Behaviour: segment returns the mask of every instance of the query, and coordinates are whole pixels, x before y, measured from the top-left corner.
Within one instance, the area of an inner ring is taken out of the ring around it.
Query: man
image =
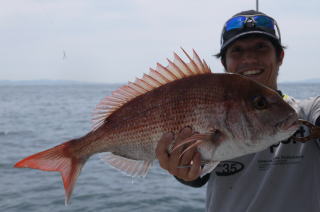
[[[161,167],[167,170],[181,182],[194,187],[198,187],[207,183],[207,191],[206,210],[221,212],[233,211],[242,212],[270,211],[274,212],[287,211],[293,212],[304,211],[320,211],[320,144],[315,140],[302,143],[289,139],[260,152],[248,155],[229,161],[224,161],[208,175],[200,177],[201,168],[200,155],[195,148],[179,158],[181,152],[184,148],[170,154],[166,151],[174,139],[177,144],[194,133],[191,128],[184,128],[178,135],[164,134],[158,144],[156,151]],[[271,88],[278,90],[277,83],[278,72],[284,57],[284,52],[278,27],[274,19],[260,12],[251,10],[238,13],[228,20],[224,26],[221,41],[221,49],[217,57],[221,57],[221,61],[227,72],[242,74]],[[298,112],[299,118],[307,120],[320,126],[320,97],[299,101],[283,94],[284,99]],[[306,135],[305,130],[302,126],[297,134]],[[179,166],[190,164],[190,168],[178,168]]]

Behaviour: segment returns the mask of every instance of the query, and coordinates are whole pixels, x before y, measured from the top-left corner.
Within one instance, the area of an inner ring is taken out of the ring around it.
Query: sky
[[[222,27],[226,20],[236,13],[244,10],[255,9],[257,0],[105,0],[0,0],[0,80],[72,80],[88,82],[115,83],[122,83],[133,80],[149,72],[149,68],[155,68],[157,62],[167,66],[166,58],[173,59],[173,51],[182,56],[181,46],[190,54],[193,48],[208,64],[214,72],[223,72],[223,68],[219,60],[212,56],[219,52]],[[320,1],[316,0],[301,1],[295,0],[259,0],[259,10],[275,18],[280,28],[283,45],[287,46],[284,62],[280,69],[279,82],[293,81],[320,78],[320,59],[318,51],[320,47]]]

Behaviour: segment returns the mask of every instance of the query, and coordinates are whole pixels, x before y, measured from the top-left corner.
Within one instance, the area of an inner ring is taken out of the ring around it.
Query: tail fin
[[[14,167],[19,168],[30,168],[37,169],[45,171],[57,171],[61,173],[65,191],[65,202],[66,206],[69,203],[75,183],[85,162],[87,158],[81,159],[74,157],[70,152],[71,142],[67,142],[42,152],[37,153],[26,158],[16,163]]]

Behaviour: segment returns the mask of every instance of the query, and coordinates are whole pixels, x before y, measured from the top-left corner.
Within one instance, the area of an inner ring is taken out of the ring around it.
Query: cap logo
[[[245,27],[250,28],[256,27],[255,26],[255,22],[252,17],[249,17],[245,22]]]

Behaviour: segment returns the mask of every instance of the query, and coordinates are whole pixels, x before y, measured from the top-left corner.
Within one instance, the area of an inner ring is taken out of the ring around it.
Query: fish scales
[[[133,176],[145,176],[154,159],[156,159],[155,149],[159,140],[163,133],[170,132],[177,134],[183,127],[190,126],[198,133],[184,140],[180,145],[191,144],[182,154],[192,147],[197,147],[203,160],[209,161],[204,167],[203,173],[209,172],[221,161],[262,150],[275,143],[292,135],[298,127],[296,123],[297,116],[294,110],[274,91],[243,76],[235,74],[212,74],[206,63],[194,52],[193,59],[183,50],[191,62],[186,64],[178,55],[174,54],[175,60],[166,67],[158,64],[156,70],[152,69],[149,75],[123,86],[101,101],[94,115],[95,124],[92,131],[80,138],[71,140],[50,149],[32,155],[16,163],[14,167],[25,168],[33,168],[48,171],[57,171],[61,173],[65,190],[66,205],[70,199],[76,180],[83,166],[90,156],[96,153],[109,152],[104,158],[107,163],[127,174]]]
[[[216,85],[220,85],[218,82],[229,80],[230,76],[215,74],[206,74],[193,77],[182,79],[173,83],[160,87],[129,102],[116,112],[106,119],[106,123],[98,130],[102,130],[105,134],[104,138],[99,146],[96,151],[107,150],[107,148],[101,148],[100,146],[108,146],[115,143],[115,148],[111,147],[111,151],[129,158],[136,159],[155,159],[154,149],[163,132],[172,132],[176,133],[182,128],[186,126],[194,126],[200,133],[209,129],[209,123],[205,116],[209,114],[208,108],[216,104],[222,104],[218,100],[231,101],[221,98],[226,91],[216,89]],[[136,154],[143,155],[143,153],[135,153],[140,150],[139,145],[145,145],[154,147],[152,148],[145,148],[148,152],[149,158],[137,158]],[[213,90],[219,92],[209,92]],[[199,110],[194,110],[196,106]],[[128,148],[129,145],[133,148]],[[215,114],[210,115],[215,116]]]
[[[181,125],[186,114],[187,105],[181,103],[185,102],[186,95],[182,96],[180,94],[176,95],[166,91],[165,89],[159,88],[159,91],[152,91],[150,93],[138,97],[125,105],[109,117],[108,118],[100,130],[105,132],[105,140],[107,140],[111,143],[121,144],[124,148],[128,148],[124,145],[146,145],[157,138],[156,134],[159,137],[162,130],[176,131],[180,125]],[[164,99],[162,95],[165,95],[165,101],[158,101]],[[97,151],[102,150],[99,147]],[[166,124],[162,123],[166,120]],[[102,141],[102,145],[106,142]]]

